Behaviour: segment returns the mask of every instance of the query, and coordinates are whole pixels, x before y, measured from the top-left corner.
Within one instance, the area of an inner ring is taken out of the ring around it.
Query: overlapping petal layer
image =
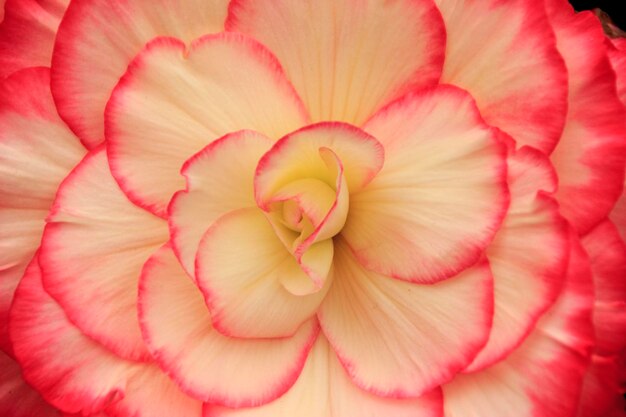
[[[564,219],[560,216],[557,203],[547,195],[556,191],[557,177],[547,157],[540,152],[528,147],[524,147],[509,157],[509,184],[511,192],[511,205],[506,218],[487,252],[494,276],[495,304],[494,321],[488,342],[466,371],[471,372],[492,364],[501,359],[519,345],[532,329],[537,320],[556,298],[562,286],[567,266],[569,251],[568,228]]]
[[[137,289],[141,267],[151,253],[168,240],[167,225],[165,221],[133,205],[121,191],[110,174],[104,149],[101,147],[90,152],[61,185],[49,217],[42,242],[40,260],[45,288],[61,305],[72,322],[88,335],[123,357],[133,359],[146,358],[148,354],[142,341],[137,318]]]
[[[297,95],[286,79],[277,61],[261,44],[240,34],[223,34],[204,36],[194,41],[188,49],[183,42],[172,38],[158,38],[148,44],[134,60],[114,91],[106,109],[106,127],[107,149],[113,173],[121,187],[135,203],[163,217],[172,193],[184,187],[184,180],[178,173],[184,161],[212,141],[228,133],[244,129],[252,129],[275,139],[307,123],[308,118]]]
[[[349,215],[342,234],[362,264],[380,273],[409,281],[427,283],[447,278],[475,263],[494,237],[505,214],[509,201],[506,179],[505,145],[498,140],[498,133],[483,122],[474,102],[468,94],[454,87],[443,86],[413,93],[393,103],[369,120],[364,129],[378,139],[385,148],[385,164],[374,180],[361,192],[351,193]]]
[[[320,335],[317,340],[296,383],[286,394],[275,401],[261,407],[232,409],[205,404],[203,417],[251,417],[284,416],[318,417],[322,416],[335,417],[380,417],[384,416],[403,417],[440,417],[442,412],[441,391],[437,389],[418,398],[412,399],[401,399],[380,397],[357,388],[345,372],[324,335]]]
[[[87,415],[103,410],[112,417],[125,417],[130,415],[141,417],[199,416],[201,403],[186,396],[153,364],[133,362],[121,359],[87,337],[69,322],[63,311],[43,289],[41,281],[41,271],[36,259],[30,266],[18,289],[11,312],[10,329],[14,351],[26,380],[39,391],[49,403],[66,412]]]
[[[58,26],[70,0],[9,0],[4,4],[0,4],[0,8],[4,13],[4,19],[0,18],[0,79],[6,77],[12,73],[21,69],[38,66],[50,66],[54,41]]]
[[[81,144],[57,116],[49,89],[49,70],[42,68],[32,68],[20,71],[3,80],[0,86],[0,348],[6,352],[10,352],[6,329],[8,318],[8,310],[16,287],[40,242],[45,219],[61,181],[86,152]]]
[[[527,337],[523,344],[504,360],[490,367],[474,373],[457,375],[451,383],[444,385],[444,412],[447,417],[483,417],[487,416],[510,417],[529,417],[533,416],[552,417],[570,416],[575,414],[578,404],[582,379],[586,370],[593,341],[593,328],[591,324],[591,312],[593,300],[593,291],[588,258],[574,234],[572,234],[567,279],[559,298],[549,311],[543,316],[532,333]]]
[[[566,0],[548,0],[547,4],[551,23],[557,36],[559,50],[568,68],[569,94],[567,120],[562,136],[551,158],[557,170],[559,178],[559,189],[557,195],[563,214],[582,235],[608,215],[622,191],[626,161],[626,112],[616,93],[615,75],[608,58],[604,34],[596,16],[590,12],[575,13]]]
[[[314,122],[336,120],[360,125],[379,108],[414,88],[434,85],[440,77],[445,43],[445,32],[440,14],[431,0],[402,0],[391,2],[383,2],[368,0],[308,0],[304,1],[236,0],[230,2],[226,29],[248,34],[266,45],[275,53],[308,109]]]
[[[104,139],[104,122],[102,115],[112,90],[132,59],[148,41],[157,36],[173,36],[188,42],[202,35],[222,31],[228,0],[145,0],[117,1],[113,4],[108,0],[74,0],[68,9],[58,30],[52,64],[52,88],[57,106],[62,117],[87,146],[94,147]]]
[[[258,405],[273,400],[287,391],[298,377],[319,330],[317,320],[313,318],[301,326],[292,337],[279,339],[241,339],[225,337],[211,327],[211,319],[200,292],[188,278],[169,246],[164,246],[149,260],[143,270],[140,293],[140,312],[143,332],[150,349],[166,372],[171,375],[184,390],[205,401],[236,407]]]
[[[542,3],[531,0],[513,0],[504,2],[497,0],[476,1],[454,0],[435,0],[443,16],[446,27],[447,42],[445,62],[441,82],[457,85],[469,91],[476,100],[483,116],[488,123],[503,130],[512,136],[520,146],[529,145],[549,153],[555,146],[562,132],[567,105],[567,74],[562,59],[555,46],[555,38]]]
[[[334,282],[318,313],[321,326],[343,365],[355,383],[362,388],[380,396],[399,398],[416,397],[453,378],[455,374],[467,366],[487,340],[493,313],[493,281],[488,263],[484,261],[448,280],[432,285],[419,285],[383,276],[367,270],[360,265],[344,242],[336,242],[334,266],[335,270]]]

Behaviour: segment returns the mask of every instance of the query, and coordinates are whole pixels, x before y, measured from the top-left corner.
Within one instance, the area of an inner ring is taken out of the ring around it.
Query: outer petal
[[[58,185],[83,155],[85,151],[76,138],[62,122],[56,113],[49,89],[49,71],[43,67],[18,71],[0,84],[0,349],[10,352],[6,330],[8,310],[16,287],[41,240],[45,218],[54,198]]]
[[[561,139],[551,158],[559,174],[559,190],[556,196],[561,204],[562,212],[581,234],[586,233],[609,213],[622,191],[626,161],[626,113],[616,94],[615,85],[615,74],[607,57],[607,48],[602,27],[597,17],[590,12],[575,13],[570,5],[564,0],[548,0],[548,6],[551,22],[556,32],[559,49],[567,65],[569,77],[569,106],[566,125]]]
[[[624,400],[622,391],[618,384],[618,380],[619,370],[622,365],[616,357],[606,357],[593,355],[592,360],[584,379],[580,403],[576,417],[596,417],[600,416],[605,417],[613,416],[610,412],[619,410],[623,413],[626,405]],[[621,414],[614,416],[619,417]]]
[[[212,143],[185,162],[181,171],[187,182],[187,188],[176,193],[168,207],[168,218],[173,248],[187,273],[193,277],[195,273],[195,256],[202,237],[211,224],[222,215],[236,209],[255,206],[253,183],[254,173],[259,160],[272,144],[272,140],[259,133],[251,131],[243,131],[227,135]]]
[[[121,359],[85,336],[69,322],[63,311],[43,289],[41,281],[41,272],[35,260],[30,266],[18,289],[11,313],[10,330],[16,356],[27,381],[40,391],[44,398],[53,405],[66,412],[88,415],[105,409],[112,416],[165,417],[176,415],[192,417],[200,412],[200,403],[183,395],[155,365],[135,363]]]
[[[144,358],[148,355],[142,340],[136,315],[137,289],[141,267],[152,252],[167,240],[167,223],[135,206],[125,198],[110,174],[103,147],[91,152],[75,169],[62,184],[49,217],[42,243],[40,261],[43,272],[43,281],[47,291],[59,302],[72,322],[88,335],[123,357],[135,359]]]
[[[616,355],[626,348],[626,246],[621,239],[615,226],[609,221],[604,221],[583,238],[582,242],[590,258],[595,290],[593,319],[596,341],[594,353],[602,355]]]
[[[0,414],[9,417],[58,417],[60,413],[42,399],[38,392],[28,385],[23,379],[19,365],[10,357],[0,351]]]
[[[399,398],[416,397],[450,380],[455,374],[468,365],[487,340],[493,311],[493,282],[489,264],[485,260],[456,277],[434,285],[418,285],[397,280],[365,270],[355,259],[345,243],[340,241],[335,244],[335,280],[318,314],[322,328],[346,370],[358,386],[380,396]]]
[[[379,140],[385,148],[385,164],[382,170],[364,190],[350,195],[350,213],[342,234],[361,262],[369,268],[383,274],[414,282],[429,283],[447,278],[463,270],[477,261],[493,238],[505,214],[509,200],[506,178],[505,146],[497,139],[497,132],[483,122],[471,97],[461,90],[446,86],[425,90],[409,95],[385,108],[366,124],[365,129]]]
[[[494,276],[495,296],[494,322],[488,342],[467,370],[471,372],[490,365],[504,357],[520,344],[532,329],[541,315],[556,299],[564,281],[569,253],[569,236],[567,223],[559,214],[558,204],[545,193],[553,193],[558,185],[556,175],[546,156],[532,148],[524,147],[509,158],[509,183],[511,191],[511,207],[503,224],[487,253]]]
[[[446,417],[483,417],[487,416],[510,417],[561,417],[574,415],[578,404],[582,379],[588,363],[589,353],[593,343],[593,330],[590,317],[593,294],[588,259],[573,233],[571,239],[572,247],[566,284],[558,300],[538,323],[535,329],[519,348],[504,360],[495,365],[472,374],[460,374],[450,383],[444,386],[444,410]]]
[[[542,3],[534,0],[517,0],[505,1],[495,0],[475,1],[453,0],[436,0],[443,15],[446,26],[447,48],[442,81],[463,87],[469,91],[476,100],[483,116],[488,123],[498,127],[514,137],[519,145],[529,145],[549,153],[556,144],[562,132],[567,102],[567,74],[560,56],[555,47],[555,40]]]
[[[140,290],[140,315],[145,338],[156,359],[186,392],[207,402],[224,404],[235,407],[256,405],[273,400],[287,391],[298,377],[308,353],[318,333],[319,327],[314,318],[302,326],[293,337],[286,339],[262,339],[250,340],[225,337],[212,328],[211,319],[200,292],[187,277],[169,246],[165,246],[153,255],[144,267]]]
[[[616,38],[606,42],[611,42],[611,46],[609,48],[609,58],[612,66],[616,74],[616,78],[618,94],[622,103],[626,106],[626,38]]]
[[[5,77],[18,70],[34,66],[50,66],[53,46],[58,26],[70,0],[9,0],[4,4],[0,4],[0,9],[4,10],[4,21],[0,16],[0,79]]]
[[[296,2],[287,0],[235,0],[230,3],[226,29],[249,34],[269,47],[277,56],[310,112],[313,121],[338,120],[360,125],[379,108],[413,88],[433,85],[438,81],[442,68],[445,37],[441,16],[431,0],[403,0],[388,2],[365,0],[309,0]]]
[[[172,194],[184,185],[183,178],[177,174],[184,161],[211,141],[228,133],[242,129],[254,129],[276,139],[306,123],[308,119],[300,101],[273,55],[257,42],[239,34],[222,33],[203,37],[193,42],[188,51],[184,43],[172,38],[159,38],[149,43],[134,60],[114,91],[106,109],[106,128],[107,148],[113,174],[122,188],[135,203],[159,215],[164,215],[167,204]]]
[[[306,364],[296,383],[286,394],[275,401],[262,407],[231,409],[206,404],[204,408],[204,417],[260,417],[273,416],[334,417],[440,417],[442,412],[441,401],[441,391],[438,389],[417,399],[395,399],[379,397],[361,390],[352,383],[339,362],[325,337],[320,335],[307,359]]]
[[[175,36],[188,42],[204,34],[222,31],[228,0],[135,0],[131,1],[107,0],[73,0],[67,11],[57,33],[52,65],[52,90],[61,116],[86,145],[93,148],[104,139],[104,122],[102,115],[111,91],[126,69],[131,60],[149,40],[157,36]]]
[[[308,277],[275,234],[269,222],[259,209],[252,208],[233,211],[219,218],[207,231],[200,244],[196,260],[196,279],[205,296],[215,328],[226,335],[247,338],[283,337],[293,335],[301,325],[313,316],[331,284],[332,279],[327,279],[324,287],[308,295],[297,296],[288,291],[289,282],[308,281]]]

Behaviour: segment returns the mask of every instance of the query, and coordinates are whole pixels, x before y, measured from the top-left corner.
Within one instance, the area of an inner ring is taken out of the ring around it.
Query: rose
[[[8,1],[0,38],[3,77],[0,135],[2,278],[2,411],[10,416],[74,413],[120,416],[229,415],[438,416],[602,415],[617,410],[618,357],[623,348],[624,244],[607,218],[622,190],[625,150],[623,76],[624,51],[606,42],[598,21],[588,13],[576,14],[562,1],[535,2],[369,1],[276,2],[243,0],[230,2],[73,0],[65,12],[65,2]]]

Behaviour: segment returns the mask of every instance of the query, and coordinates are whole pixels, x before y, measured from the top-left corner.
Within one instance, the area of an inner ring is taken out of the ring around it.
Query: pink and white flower
[[[93,416],[98,417],[264,417],[268,416],[355,417],[607,417],[620,415],[626,336],[626,202],[623,192],[626,157],[626,43],[606,38],[599,20],[589,12],[575,13],[565,0],[70,0],[7,0],[0,29],[0,413],[9,417]]]

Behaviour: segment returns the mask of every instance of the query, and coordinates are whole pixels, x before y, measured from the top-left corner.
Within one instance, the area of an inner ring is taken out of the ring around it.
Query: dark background
[[[587,1],[581,0],[569,0],[576,10],[588,10],[598,8],[609,14],[615,24],[623,30],[626,30],[626,6],[626,1],[622,0],[591,0]],[[619,10],[621,4],[621,10]]]

